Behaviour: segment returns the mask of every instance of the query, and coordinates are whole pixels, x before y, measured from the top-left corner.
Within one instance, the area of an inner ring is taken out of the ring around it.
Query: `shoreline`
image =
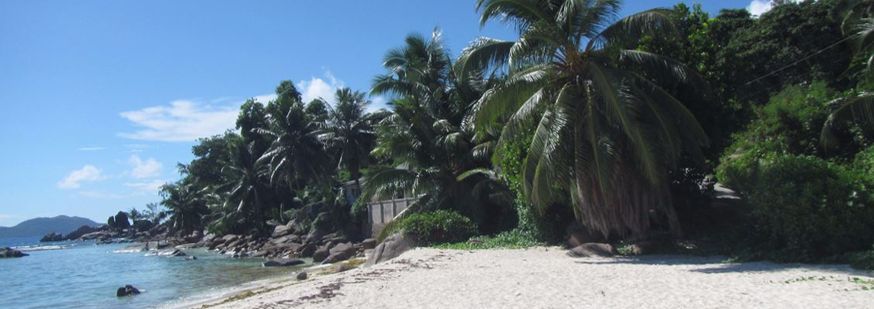
[[[788,308],[864,307],[874,296],[874,273],[852,269],[844,265],[778,264],[769,262],[723,263],[722,258],[673,255],[607,258],[571,258],[559,247],[537,247],[528,249],[462,250],[448,250],[428,248],[413,249],[390,261],[369,267],[362,267],[343,272],[315,276],[301,282],[289,276],[254,282],[251,286],[236,288],[228,293],[198,302],[165,308],[256,308],[287,307],[326,308],[349,307],[411,308],[425,307],[442,308],[555,308],[576,307],[593,308],[616,307],[699,308],[732,307],[777,307]]]

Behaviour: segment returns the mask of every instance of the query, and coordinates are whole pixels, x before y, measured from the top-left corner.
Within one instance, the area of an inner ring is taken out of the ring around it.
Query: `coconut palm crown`
[[[679,234],[680,228],[669,193],[670,173],[682,157],[701,158],[700,148],[707,145],[709,139],[688,109],[660,85],[667,82],[703,83],[697,74],[676,61],[636,49],[643,35],[670,35],[675,32],[668,18],[668,10],[654,9],[619,18],[621,0],[477,0],[482,25],[493,19],[514,25],[521,36],[513,42],[481,37],[462,52],[459,62],[461,76],[489,67],[506,75],[499,84],[487,91],[473,107],[469,121],[480,132],[503,126],[499,143],[522,135],[523,130],[534,130],[524,165],[524,193],[533,204],[541,207],[570,200],[577,219],[588,228],[608,236],[643,236],[658,226]]]

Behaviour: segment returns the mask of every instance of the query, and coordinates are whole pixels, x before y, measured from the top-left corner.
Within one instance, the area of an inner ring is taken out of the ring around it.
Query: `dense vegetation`
[[[608,241],[632,241],[660,237],[722,240],[735,254],[784,260],[809,261],[847,257],[859,265],[870,264],[870,250],[874,244],[874,197],[867,192],[874,183],[872,64],[874,57],[874,25],[870,1],[826,0],[779,4],[759,18],[743,10],[725,10],[715,16],[681,3],[670,9],[653,9],[620,18],[621,1],[525,0],[476,0],[483,24],[496,20],[518,29],[518,40],[476,39],[456,56],[443,45],[441,32],[409,35],[382,59],[387,73],[375,77],[370,93],[391,97],[387,110],[368,111],[367,93],[346,89],[337,90],[333,105],[320,98],[306,103],[290,81],[281,81],[271,102],[246,101],[241,107],[236,130],[200,141],[193,149],[195,160],[178,166],[183,178],[161,189],[168,219],[151,216],[182,236],[205,229],[216,234],[269,235],[271,225],[291,222],[298,229],[331,229],[359,239],[366,227],[365,206],[369,200],[405,196],[418,199],[392,228],[414,233],[429,243],[462,242],[476,233],[487,235],[460,247],[512,247],[512,243],[534,244],[559,240],[570,226],[584,227]],[[712,176],[744,198],[743,205],[726,210],[713,207]]]

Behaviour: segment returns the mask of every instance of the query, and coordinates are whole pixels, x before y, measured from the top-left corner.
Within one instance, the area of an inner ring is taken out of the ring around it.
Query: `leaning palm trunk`
[[[573,196],[577,201],[577,219],[583,224],[591,229],[600,231],[606,235],[614,234],[622,237],[630,235],[635,238],[644,237],[651,228],[652,222],[664,222],[676,236],[682,233],[680,225],[671,202],[671,198],[666,185],[652,184],[638,175],[636,171],[620,166],[616,166],[614,176],[607,184],[594,177],[583,175],[578,179]]]

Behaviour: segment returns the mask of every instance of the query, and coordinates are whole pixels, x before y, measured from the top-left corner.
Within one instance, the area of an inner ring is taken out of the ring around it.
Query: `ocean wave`
[[[66,248],[65,246],[57,245],[33,245],[31,246],[24,246],[14,247],[14,249],[24,252],[38,251],[55,250],[61,250]]]

